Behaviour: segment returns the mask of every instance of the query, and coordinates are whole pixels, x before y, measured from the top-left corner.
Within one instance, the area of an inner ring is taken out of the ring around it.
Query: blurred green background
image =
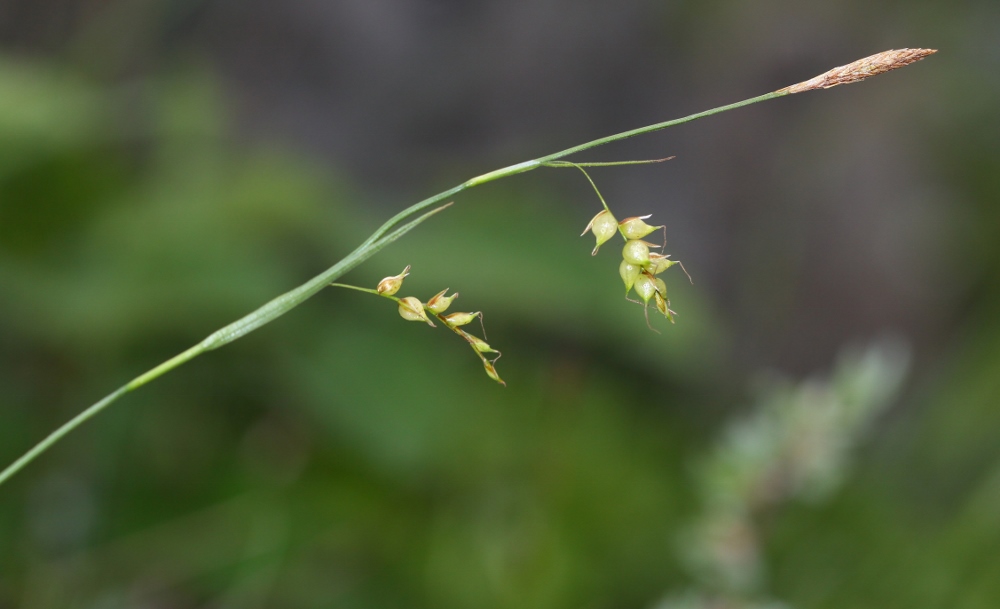
[[[600,205],[579,173],[544,169],[465,192],[453,206],[343,279],[367,287],[411,264],[403,292],[425,299],[447,286],[462,293],[455,310],[482,310],[507,388],[497,387],[455,335],[402,321],[391,304],[356,292],[327,290],[276,323],[197,360],[123,399],[0,488],[0,608],[390,607],[465,608],[995,608],[1000,599],[1000,189],[1000,4],[981,2],[660,2],[309,0],[0,0],[0,465],[6,466],[56,426],[124,382],[333,264],[395,211],[477,174],[608,134],[759,95],[883,49],[918,46],[942,49],[927,61],[859,85],[777,100],[608,147],[578,161],[678,156],[664,165],[593,170],[593,175],[618,217],[649,213],[668,228],[669,250],[695,277],[667,273],[678,324],[648,331],[639,308],[623,300],[615,247],[591,259],[592,238],[576,236]]]

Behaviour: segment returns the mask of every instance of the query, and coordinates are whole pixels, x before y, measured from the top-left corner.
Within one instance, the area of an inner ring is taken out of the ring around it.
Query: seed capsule
[[[649,248],[652,244],[639,240],[629,240],[623,249],[623,258],[627,263],[639,266],[645,268],[650,264],[650,255]]]
[[[430,299],[427,304],[427,308],[432,312],[436,314],[443,313],[449,307],[451,303],[458,295],[458,292],[448,297],[444,296],[447,291],[447,288],[440,292]]]
[[[677,263],[678,261],[670,260],[668,255],[663,255],[656,253],[650,253],[650,271],[655,275],[661,273]]]
[[[480,312],[471,313],[467,312],[457,312],[446,315],[444,319],[447,325],[453,328],[468,324],[481,315]]]
[[[674,323],[673,311],[669,309],[669,302],[658,290],[654,295],[655,303],[657,308],[664,316],[668,318],[671,323]]]
[[[400,275],[383,278],[379,283],[377,287],[377,292],[381,295],[391,296],[399,290],[405,277],[408,276],[411,267],[407,265]]]
[[[657,291],[653,278],[646,273],[641,273],[635,281],[634,288],[636,292],[645,303],[648,303],[648,301]]]
[[[665,298],[658,291],[654,293],[654,299],[656,307],[662,314],[666,315],[667,311],[667,306]]]
[[[399,300],[399,304],[398,309],[400,316],[409,321],[421,321],[425,322],[432,327],[436,327],[428,317],[423,305],[419,299],[412,297],[406,297]]]
[[[643,221],[652,215],[645,216],[628,218],[622,221],[619,225],[619,229],[623,235],[628,239],[640,239],[648,235],[658,229],[663,228],[663,226],[651,226]]]
[[[485,341],[473,335],[463,332],[463,335],[478,353],[500,353],[494,349]]]
[[[484,369],[490,378],[502,385],[506,387],[506,384],[499,376],[493,364],[487,360],[483,360]]]
[[[616,220],[611,212],[605,209],[594,216],[581,235],[582,236],[589,231],[593,232],[596,238],[596,244],[591,255],[596,255],[600,246],[612,237],[618,231],[618,225]]]
[[[661,295],[666,299],[667,289],[665,283],[662,279],[658,278],[654,278],[654,285],[657,293]]]
[[[626,288],[626,296],[632,288],[637,278],[641,272],[641,267],[637,265],[631,264],[624,260],[620,263],[619,272]]]

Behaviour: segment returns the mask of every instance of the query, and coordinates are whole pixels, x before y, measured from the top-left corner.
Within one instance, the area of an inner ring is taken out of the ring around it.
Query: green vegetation
[[[461,285],[463,311],[488,310],[491,340],[503,346],[506,389],[496,388],[447,332],[427,332],[366,296],[328,289],[274,325],[178,371],[109,411],[4,485],[0,494],[0,607],[533,607],[697,607],[721,597],[735,606],[854,607],[994,607],[1000,599],[998,448],[1000,334],[995,330],[995,291],[983,294],[963,339],[933,377],[914,378],[913,413],[888,413],[905,359],[890,347],[850,352],[828,373],[803,382],[775,381],[746,399],[746,379],[725,368],[726,330],[696,288],[677,280],[670,297],[684,303],[682,322],[655,336],[622,297],[615,256],[591,257],[577,234],[593,211],[543,180],[526,177],[464,194],[462,201],[344,278],[368,287],[412,264],[406,287],[424,295]],[[178,75],[149,85],[146,122],[130,132],[116,119],[116,93],[43,66],[0,65],[0,461],[7,463],[79,410],[81,397],[96,396],[190,344],[341,257],[381,219],[347,181],[293,155],[226,144],[212,84],[200,75]],[[998,197],[990,138],[973,129],[966,139],[981,161],[952,168],[973,194]],[[717,522],[745,525],[755,543],[719,544]],[[996,270],[996,247],[976,256],[983,274]],[[981,224],[986,232],[997,212],[986,207]],[[742,404],[747,412],[730,420],[728,408]],[[802,428],[815,440],[798,446]]]

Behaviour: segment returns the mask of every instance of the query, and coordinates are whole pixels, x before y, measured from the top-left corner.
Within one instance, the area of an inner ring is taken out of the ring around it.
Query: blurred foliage
[[[402,322],[392,307],[363,295],[329,291],[269,328],[171,375],[62,444],[56,454],[4,488],[0,529],[5,549],[0,567],[0,598],[21,607],[86,606],[318,606],[333,603],[397,606],[422,598],[427,606],[563,606],[603,596],[640,603],[677,576],[667,541],[671,516],[683,509],[681,430],[659,401],[642,399],[670,388],[680,409],[698,381],[680,381],[683,371],[712,356],[712,343],[695,313],[670,342],[649,338],[640,311],[623,301],[615,266],[608,262],[604,282],[592,281],[587,245],[573,238],[576,219],[545,217],[544,194],[516,187],[469,197],[453,214],[355,273],[357,283],[371,283],[406,262],[419,269],[405,286],[425,297],[447,284],[462,291],[463,306],[487,311],[488,332],[505,350],[504,373],[513,386],[499,390],[454,337]],[[42,67],[20,65],[3,84],[26,100],[60,99],[68,108],[85,99],[94,107],[71,120],[57,103],[36,120],[8,114],[4,130],[45,141],[45,128],[75,132],[39,146],[34,158],[5,164],[0,192],[3,364],[2,457],[8,459],[93,397],[342,256],[381,220],[361,214],[351,192],[335,177],[281,153],[234,149],[222,140],[212,86],[197,74],[183,74],[128,91],[102,91]],[[140,115],[122,127],[117,103]],[[588,319],[603,320],[576,338],[570,334]],[[612,357],[604,371],[597,357]]]
[[[0,489],[0,607],[436,607],[596,607],[703,606],[713,588],[687,560],[698,544],[684,535],[706,515],[706,499],[727,470],[759,482],[780,462],[782,491],[765,512],[746,516],[755,533],[754,560],[767,566],[758,594],[794,607],[995,607],[1000,601],[1000,395],[996,273],[1000,248],[984,236],[962,244],[975,252],[979,286],[963,336],[920,374],[906,396],[907,410],[885,415],[869,437],[862,434],[887,399],[898,372],[878,360],[858,365],[829,385],[782,383],[763,393],[737,430],[713,440],[746,385],[726,358],[729,335],[705,296],[677,275],[669,285],[680,323],[658,336],[648,332],[639,309],[623,300],[615,255],[589,257],[590,243],[575,236],[598,208],[567,204],[540,171],[478,190],[346,278],[365,286],[412,263],[407,289],[424,298],[447,286],[461,293],[462,309],[485,311],[490,341],[505,352],[498,364],[509,388],[496,388],[454,336],[400,320],[392,306],[364,295],[328,290],[284,319],[129,396]],[[341,176],[287,151],[261,149],[230,140],[214,79],[194,69],[110,88],[45,64],[0,62],[0,461],[6,464],[87,403],[337,260],[381,222],[381,214]],[[998,225],[998,149],[992,105],[981,105],[939,135],[978,236]],[[768,452],[803,441],[801,421],[818,437],[818,463]],[[753,455],[742,455],[740,433],[760,440]],[[860,442],[861,469],[851,470],[847,450]],[[864,383],[868,398],[851,402],[852,383]],[[829,404],[867,404],[851,416]],[[806,488],[824,489],[808,502]]]
[[[905,375],[908,353],[900,343],[886,340],[863,353],[844,353],[830,380],[813,379],[798,385],[772,380],[764,387],[750,416],[729,425],[714,448],[696,470],[702,514],[682,536],[678,549],[704,591],[668,599],[657,606],[661,609],[694,609],[699,607],[756,608],[783,606],[770,600],[760,601],[767,577],[761,549],[766,538],[759,525],[790,500],[799,499],[814,504],[820,503],[839,487],[849,467],[851,449],[894,397]]]

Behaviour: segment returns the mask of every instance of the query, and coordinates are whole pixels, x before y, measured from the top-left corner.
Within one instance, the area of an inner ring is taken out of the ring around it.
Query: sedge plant
[[[433,324],[432,317],[463,338],[479,356],[489,377],[504,385],[494,366],[499,353],[483,340],[460,328],[481,316],[481,312],[443,314],[456,295],[446,297],[443,292],[425,302],[411,296],[398,298],[394,294],[408,272],[384,279],[375,290],[334,283],[341,277],[451,204],[443,202],[470,188],[540,168],[578,168],[593,182],[584,167],[624,165],[659,162],[666,159],[609,163],[569,162],[567,157],[604,145],[783,96],[856,82],[918,61],[936,52],[931,49],[900,49],[882,52],[830,70],[806,81],[765,94],[675,119],[638,128],[586,142],[561,151],[485,173],[423,200],[394,215],[343,259],[298,287],[278,296],[247,315],[208,335],[204,340],[136,377],[84,410],[50,434],[0,472],[0,486],[69,434],[120,398],[202,354],[222,347],[260,328],[287,313],[327,287],[338,286],[372,293],[395,301],[402,318]],[[597,240],[594,252],[617,232],[625,240],[619,272],[626,287],[626,297],[634,289],[646,310],[651,299],[657,310],[673,322],[674,313],[669,307],[666,285],[658,275],[679,262],[662,253],[649,251],[658,247],[642,239],[663,227],[646,224],[648,216],[627,218],[619,222],[597,190],[603,207],[583,232],[593,232]]]

